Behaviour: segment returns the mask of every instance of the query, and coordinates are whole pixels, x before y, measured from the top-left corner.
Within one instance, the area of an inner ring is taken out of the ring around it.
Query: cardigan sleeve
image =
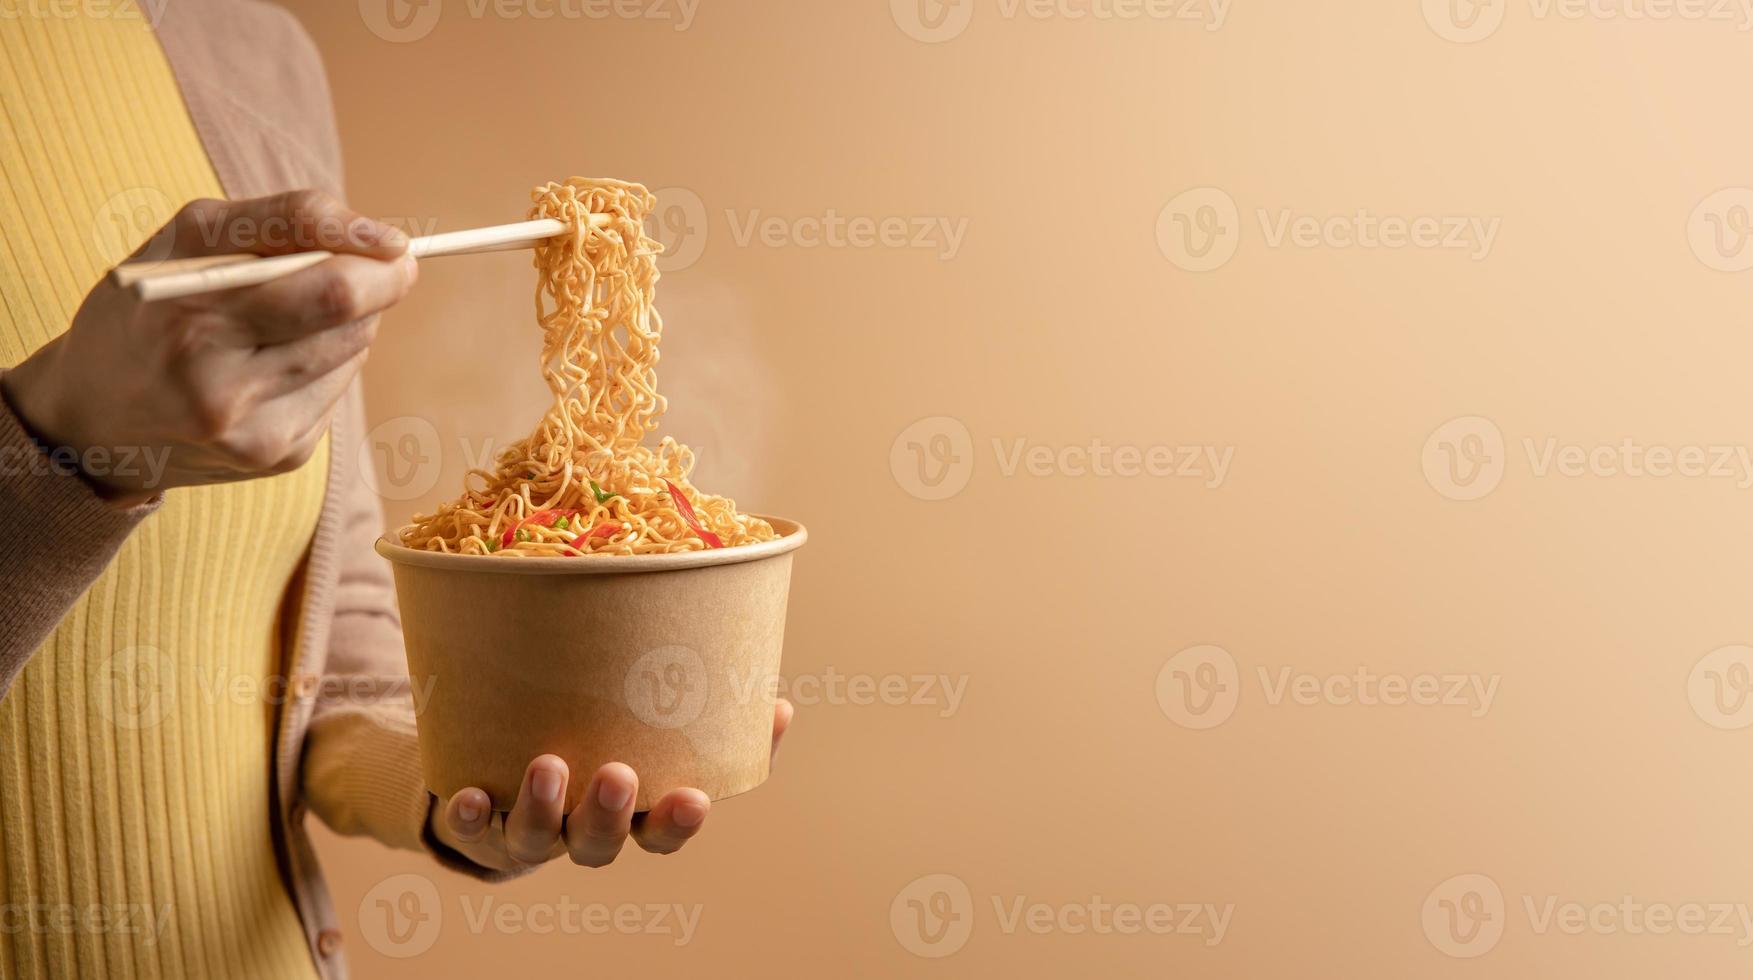
[[[79,473],[77,462],[64,451],[41,445],[6,401],[0,397],[0,594],[0,697],[68,611],[106,569],[135,528],[157,508],[161,498],[133,508],[119,508],[103,500]]]
[[[373,545],[384,529],[379,499],[354,466],[357,458],[343,462],[349,471],[335,491],[344,494],[339,529],[340,567],[323,689],[333,695],[319,697],[305,738],[302,773],[303,793],[312,811],[339,833],[371,836],[391,846],[427,851],[446,867],[485,880],[502,880],[519,874],[496,872],[475,864],[436,841],[427,828],[436,800],[422,781],[413,696],[408,677],[392,576],[387,562],[376,554]],[[356,392],[345,401],[338,425],[361,439],[366,431],[362,400]]]

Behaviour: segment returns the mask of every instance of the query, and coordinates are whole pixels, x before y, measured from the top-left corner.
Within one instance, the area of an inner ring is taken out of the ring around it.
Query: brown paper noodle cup
[[[520,558],[451,555],[408,549],[384,537],[376,547],[393,565],[414,697],[423,774],[428,787],[443,800],[469,785],[484,788],[498,811],[512,808],[529,762],[541,754],[557,754],[571,767],[566,809],[576,806],[596,768],[614,760],[631,766],[640,777],[636,808],[646,810],[671,789],[692,786],[716,800],[748,791],[766,780],[792,558],[807,532],[796,522],[766,517],[780,536],[772,541],[708,551],[653,556]]]

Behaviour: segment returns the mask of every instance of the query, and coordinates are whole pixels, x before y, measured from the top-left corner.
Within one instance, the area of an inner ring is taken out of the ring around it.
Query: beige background
[[[328,58],[356,207],[430,230],[519,219],[531,184],[576,173],[620,176],[696,195],[689,235],[661,289],[669,431],[701,448],[701,485],[811,526],[794,587],[785,669],[804,703],[773,783],[716,809],[705,837],[674,859],[631,853],[602,873],[556,865],[510,887],[486,888],[370,843],[325,837],[322,847],[357,969],[370,977],[471,977],[505,970],[650,976],[969,976],[1723,977],[1745,975],[1753,900],[1746,682],[1753,638],[1749,583],[1748,354],[1747,204],[1753,139],[1740,108],[1751,41],[1738,9],[1601,4],[1585,9],[1536,0],[1292,3],[1164,4],[1199,20],[1071,15],[997,0],[700,1],[683,30],[678,0],[407,7],[293,2]],[[392,520],[454,493],[470,452],[522,435],[542,409],[526,256],[430,261],[416,295],[389,318],[367,372]],[[1201,446],[1234,451],[1224,480],[1007,467],[1016,439],[1028,446]],[[796,234],[741,236],[751,219],[828,214],[967,223],[958,248],[804,247]],[[1489,248],[1358,247],[1332,227],[1306,244],[1275,234],[1279,218],[1355,218],[1458,219],[1496,228]],[[1361,704],[1333,684],[1304,703],[1278,693],[1280,674],[1352,677],[1359,669],[1448,692],[1450,675],[1493,691],[1490,704]],[[1096,931],[1058,909],[1104,903],[1233,905],[1224,936]],[[678,903],[700,913],[692,935],[539,931],[559,904]],[[1572,476],[1541,466],[1546,446],[1696,449],[1707,471],[1653,476],[1597,457]],[[953,712],[940,691],[863,705],[819,681],[941,675],[966,686]],[[938,435],[960,453],[939,501],[931,484]],[[1018,900],[1055,910],[1041,934],[1007,921]],[[1202,262],[1181,247],[1183,223],[1221,233]],[[1577,935],[1558,926],[1567,902],[1591,907]],[[471,921],[488,898],[523,920]],[[1449,924],[1446,899],[1490,917]],[[427,916],[424,933],[377,903]]]

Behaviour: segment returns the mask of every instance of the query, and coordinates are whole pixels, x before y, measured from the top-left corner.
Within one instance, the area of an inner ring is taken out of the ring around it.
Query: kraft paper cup
[[[636,808],[644,811],[672,789],[692,785],[717,800],[752,790],[768,777],[775,683],[779,671],[793,553],[808,537],[797,522],[766,517],[780,536],[773,541],[706,551],[654,556],[519,558],[450,555],[409,549],[385,537],[375,547],[393,566],[415,703],[422,768],[427,787],[443,800],[468,785],[485,789],[497,811],[512,808],[529,761],[547,752],[565,759],[571,771],[566,808],[576,806],[593,772],[608,761],[624,762],[639,774]]]

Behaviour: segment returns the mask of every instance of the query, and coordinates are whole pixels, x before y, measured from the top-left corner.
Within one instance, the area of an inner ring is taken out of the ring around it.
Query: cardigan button
[[[338,929],[328,928],[320,931],[317,938],[317,952],[324,957],[331,957],[339,953],[342,942],[342,934]]]

